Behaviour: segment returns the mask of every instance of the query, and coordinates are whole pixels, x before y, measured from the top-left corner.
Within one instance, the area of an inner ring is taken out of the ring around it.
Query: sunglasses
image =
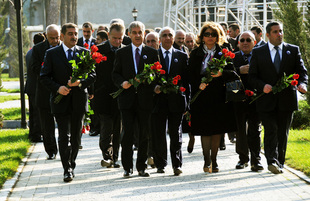
[[[242,38],[241,40],[240,38],[240,42],[243,42],[241,43],[245,42],[245,41],[250,43],[251,41],[252,43],[252,39],[248,38],[246,39]]]
[[[206,32],[202,35],[205,37],[211,37],[209,36],[213,37],[217,37],[218,35],[218,34],[214,32],[210,33],[211,32]]]

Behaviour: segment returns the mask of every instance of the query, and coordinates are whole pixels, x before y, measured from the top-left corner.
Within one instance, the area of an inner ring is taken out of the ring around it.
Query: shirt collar
[[[137,48],[139,48],[140,55],[142,51],[142,48],[143,44],[142,46],[143,42],[139,47],[137,47],[132,43],[131,44],[133,53],[135,53],[136,49]]]
[[[270,51],[272,51],[274,49],[274,45],[272,44],[268,41],[268,46]],[[279,46],[278,44],[279,49],[282,50],[283,50],[283,41]]]
[[[88,39],[90,43],[92,40],[92,36],[91,35],[89,39]],[[83,43],[86,39],[83,35]]]
[[[172,47],[168,50],[164,49],[161,45],[161,50],[164,55],[166,51],[170,51],[169,52],[172,56],[172,51],[173,47],[171,46]]]
[[[75,50],[75,46],[71,48],[69,48],[63,43],[62,43],[65,54],[68,50],[69,49],[71,49],[73,52]]]
[[[245,54],[241,49],[240,51],[243,57],[244,53]],[[249,54],[251,55],[252,54],[252,50]]]

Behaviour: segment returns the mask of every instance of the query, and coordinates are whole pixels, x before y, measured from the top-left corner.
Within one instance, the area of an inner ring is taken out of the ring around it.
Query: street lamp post
[[[20,0],[14,0],[14,6],[16,10],[16,14],[17,30],[18,42],[19,62],[19,70],[20,86],[21,106],[21,128],[27,128],[26,116],[25,103],[24,84],[24,78],[23,59],[23,45],[22,34],[21,25],[22,27],[21,20],[21,11],[22,1]]]
[[[137,19],[138,14],[138,10],[134,7],[134,9],[132,11],[132,15],[134,19],[135,22]]]

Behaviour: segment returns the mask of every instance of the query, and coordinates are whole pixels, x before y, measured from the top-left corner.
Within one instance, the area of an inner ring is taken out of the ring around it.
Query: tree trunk
[[[72,4],[72,0],[67,0],[67,20],[68,24],[69,22],[73,23],[74,21],[74,19],[72,9],[73,9]]]
[[[76,23],[78,23],[77,8],[77,0],[73,0],[73,7],[72,11],[73,9],[74,22],[77,26],[78,24]]]
[[[46,19],[46,26],[47,26],[51,24],[58,24],[59,20],[60,4],[60,0],[47,0],[45,1]]]
[[[60,20],[61,26],[67,22],[67,0],[61,0],[60,10],[61,10],[60,16]]]
[[[19,63],[18,58],[17,39],[16,20],[16,11],[14,7],[10,4],[9,15],[10,30],[9,35],[8,44],[9,42],[9,56],[8,60],[9,68],[9,76],[10,78],[14,77],[18,77],[19,73]]]

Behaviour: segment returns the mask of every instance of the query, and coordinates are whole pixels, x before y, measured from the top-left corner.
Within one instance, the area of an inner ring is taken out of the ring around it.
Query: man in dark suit
[[[249,104],[250,99],[249,97],[246,101],[242,102],[234,102],[234,106],[238,129],[236,133],[236,151],[239,156],[239,161],[236,166],[236,169],[242,169],[248,166],[248,161],[251,160],[251,170],[256,172],[264,169],[260,162],[260,151],[261,147],[260,143],[261,141],[260,137],[261,129],[259,117],[256,108],[255,104]],[[236,71],[240,77],[246,90],[253,90],[253,88],[249,85],[248,80],[249,62],[251,58],[252,49],[253,49],[256,42],[254,34],[250,31],[246,31],[240,35],[239,41],[239,45],[240,51],[236,52],[233,61]],[[249,159],[249,149],[250,151],[251,159]]]
[[[186,33],[182,30],[177,30],[175,33],[174,41],[173,46],[176,49],[186,53],[189,57],[189,51],[187,47],[185,45],[185,41]]]
[[[139,173],[139,176],[147,177],[150,175],[145,170],[147,166],[146,164],[148,144],[149,120],[153,104],[153,86],[141,83],[137,89],[132,86],[129,82],[129,79],[133,79],[137,74],[142,72],[145,64],[152,64],[158,61],[158,55],[157,50],[146,46],[143,43],[145,27],[144,24],[138,21],[134,21],[129,26],[129,35],[132,41],[132,44],[120,49],[116,52],[114,68],[112,74],[112,78],[115,84],[118,88],[122,88],[125,90],[118,96],[118,102],[121,113],[122,121],[124,132],[123,138],[121,142],[122,148],[121,157],[124,170],[124,177],[128,177],[132,174],[133,162],[133,152],[132,148],[133,144],[134,122],[135,118],[138,118],[139,130],[139,147],[137,157],[136,167]]]
[[[58,127],[59,135],[58,141],[59,145],[59,149],[62,165],[64,169],[64,181],[67,182],[72,181],[76,165],[75,161],[78,153],[83,120],[87,107],[87,95],[86,88],[92,84],[95,80],[96,75],[94,71],[88,74],[87,79],[78,80],[73,83],[71,82],[72,68],[71,64],[68,62],[71,60],[78,60],[77,55],[87,51],[86,49],[76,45],[78,33],[78,29],[76,25],[72,23],[67,23],[62,26],[61,33],[61,39],[63,40],[63,44],[47,51],[42,69],[40,74],[42,83],[51,91],[51,108],[52,112],[55,116]],[[55,98],[60,94],[63,96],[59,103],[55,103]],[[70,87],[66,87],[67,84]]]
[[[109,32],[109,39],[103,44],[98,46],[98,52],[107,57],[107,61],[97,64],[96,71],[97,78],[94,84],[95,88],[94,104],[94,108],[98,114],[100,118],[100,126],[101,124],[100,134],[99,145],[102,152],[103,159],[100,164],[103,166],[118,168],[121,166],[115,162],[119,161],[118,160],[118,155],[120,143],[121,119],[119,110],[117,104],[117,100],[112,98],[111,93],[117,91],[118,89],[114,84],[112,80],[111,71],[112,73],[115,57],[115,51],[120,48],[125,46],[122,43],[123,35],[124,37],[125,27],[119,23],[115,23],[110,26]]]
[[[266,43],[262,38],[262,30],[259,26],[255,26],[251,28],[251,32],[255,35],[256,43],[254,47],[256,47],[266,44]]]
[[[229,25],[229,33],[228,31],[229,37],[228,42],[230,43],[233,49],[233,52],[235,52],[239,51],[238,43],[240,35],[240,26],[236,23],[234,23]]]
[[[84,44],[87,43],[90,49],[91,46],[96,44],[96,40],[92,35],[94,31],[93,26],[90,22],[85,22],[82,26],[83,36],[78,39],[77,45],[83,47],[84,47]]]
[[[275,174],[282,173],[282,168],[284,164],[288,135],[293,115],[293,111],[298,109],[297,95],[296,92],[297,90],[303,93],[308,92],[306,87],[308,79],[307,72],[300,54],[298,46],[293,45],[282,42],[283,34],[281,26],[278,22],[270,22],[266,27],[266,35],[269,39],[268,43],[253,49],[249,72],[249,82],[260,93],[266,93],[261,98],[257,99],[256,104],[261,119],[264,126],[264,148],[268,166],[268,170]],[[298,80],[298,86],[290,86],[278,93],[274,94],[272,92],[272,88],[284,74],[288,75],[296,73],[300,76]]]
[[[152,115],[152,135],[154,151],[154,160],[158,173],[165,173],[164,169],[167,165],[167,153],[166,130],[166,123],[168,119],[168,125],[170,140],[170,148],[172,164],[174,175],[179,176],[182,172],[181,168],[182,166],[182,155],[181,151],[182,141],[182,133],[180,127],[183,118],[183,114],[186,110],[187,103],[186,96],[184,92],[165,94],[161,91],[161,85],[156,85],[154,92],[157,94],[154,99],[154,109]],[[172,47],[173,44],[175,33],[170,27],[165,27],[159,32],[161,45],[158,51],[161,63],[166,73],[164,76],[168,79],[180,75],[181,79],[179,85],[188,89],[188,59],[187,54]]]
[[[33,48],[32,48],[27,52],[26,57],[27,77],[25,87],[25,94],[26,92],[28,96],[29,106],[29,135],[28,137],[31,142],[42,142],[41,138],[42,132],[40,121],[39,113],[38,109],[35,104],[36,92],[36,75],[31,69],[31,64],[33,61],[32,54],[33,56]],[[35,45],[45,40],[45,36],[41,33],[39,33],[34,35],[33,41],[34,45]]]
[[[42,131],[44,147],[47,154],[47,160],[51,160],[55,159],[58,151],[57,146],[55,135],[55,122],[53,114],[51,113],[50,100],[50,90],[40,82],[40,74],[41,68],[43,64],[45,52],[49,49],[60,45],[60,30],[58,26],[54,24],[50,24],[52,25],[47,26],[46,30],[47,40],[36,45],[33,49],[33,61],[31,65],[32,70],[36,75],[37,79],[36,94],[36,107],[38,107]]]

